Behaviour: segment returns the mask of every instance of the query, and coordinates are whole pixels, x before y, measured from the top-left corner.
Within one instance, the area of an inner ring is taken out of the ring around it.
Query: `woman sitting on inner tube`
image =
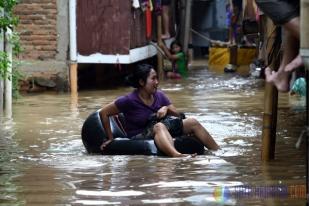
[[[180,117],[180,113],[177,112],[176,109],[162,91],[158,90],[158,77],[156,72],[151,65],[145,64],[141,64],[136,67],[132,74],[128,76],[126,80],[132,87],[136,88],[134,91],[124,96],[119,97],[113,102],[103,107],[100,112],[100,115],[103,122],[103,126],[109,139],[103,143],[100,148],[103,150],[113,139],[113,137],[109,120],[109,116],[123,113],[126,122],[125,127],[128,137],[132,139],[137,138],[153,138],[157,146],[162,152],[171,157],[177,157],[188,156],[188,154],[183,154],[177,151],[174,146],[172,136],[179,136],[183,134],[193,134],[192,138],[197,137],[208,149],[217,150],[219,147],[212,137],[200,123],[195,118],[189,118],[177,121],[164,121],[155,123],[150,129],[150,135],[148,122],[154,112],[159,120],[167,115]]]

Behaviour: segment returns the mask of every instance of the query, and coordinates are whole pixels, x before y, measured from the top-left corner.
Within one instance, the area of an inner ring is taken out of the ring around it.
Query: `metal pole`
[[[77,60],[77,40],[76,31],[77,27],[76,24],[76,1],[78,0],[70,0],[69,3],[69,18],[70,36],[70,59],[72,62],[76,62]]]
[[[4,83],[2,78],[0,76],[0,116],[4,115],[3,114],[4,104],[3,99],[4,101]],[[0,52],[3,52],[4,50],[4,34],[2,30],[0,30]],[[3,16],[3,10],[4,9],[0,8],[0,17]]]
[[[4,115],[3,114],[4,104],[4,82],[1,76],[0,78],[0,116]],[[4,46],[3,42],[4,36],[2,31],[0,31],[0,52],[3,52],[4,50]]]
[[[3,93],[4,86],[3,88],[4,84],[3,86],[3,81],[0,76],[0,116],[4,115],[3,114],[3,105],[4,91]]]
[[[12,46],[10,42],[11,37],[12,35],[12,31],[9,29],[7,29],[5,36],[6,37],[5,40],[6,41],[5,46],[5,51],[7,54],[9,62],[8,65],[7,72],[7,76],[5,80],[5,88],[4,93],[5,91],[4,100],[5,98],[4,107],[5,116],[10,118],[12,115],[12,59]]]
[[[76,1],[78,0],[70,0],[69,3],[69,15],[70,35],[70,82],[70,87],[71,93],[77,93],[78,91],[78,73],[77,54],[77,42],[76,31],[77,33],[76,26]]]

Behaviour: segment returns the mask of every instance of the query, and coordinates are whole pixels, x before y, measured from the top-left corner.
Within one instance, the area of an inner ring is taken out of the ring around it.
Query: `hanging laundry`
[[[152,0],[148,0],[146,6],[145,17],[146,15],[146,36],[147,40],[151,40],[152,30],[152,11],[153,9]]]
[[[139,0],[132,0],[132,7],[136,9],[140,8],[140,4]]]
[[[162,11],[162,5],[161,0],[156,0],[155,3],[155,11],[157,15],[161,15]]]

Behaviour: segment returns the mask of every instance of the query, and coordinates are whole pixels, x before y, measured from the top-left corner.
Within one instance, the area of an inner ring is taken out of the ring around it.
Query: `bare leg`
[[[181,79],[181,75],[177,73],[173,72],[167,72],[167,77],[171,79]]]
[[[295,38],[299,40],[300,36],[300,18],[298,17],[296,17],[292,19],[288,22],[283,25],[283,28],[288,31],[290,31],[290,32]]]
[[[289,82],[291,71],[292,71],[296,68],[302,64],[301,58],[298,54],[299,46],[299,19],[300,18],[296,17],[284,25],[284,32],[285,30],[283,43],[284,49],[283,57],[279,68],[277,72],[273,71],[268,67],[265,71],[266,79],[266,81],[272,83],[277,87],[278,91],[284,92],[288,92],[289,90]]]
[[[286,72],[292,72],[297,68],[304,65],[303,61],[299,53],[296,58],[294,58],[287,66],[286,64],[285,71]]]
[[[191,155],[179,153],[176,149],[175,149],[173,140],[165,125],[161,123],[157,123],[154,127],[153,130],[155,134],[154,140],[159,149],[167,155],[171,157],[184,157],[189,156]]]
[[[169,19],[170,21],[169,17],[170,19],[169,14],[169,5],[164,5],[162,6],[162,10],[163,26],[163,30],[162,39],[166,39],[170,38],[169,27]]]
[[[205,128],[195,119],[193,118],[188,118],[184,120],[183,121],[183,129],[185,134],[189,134],[192,133],[209,149],[215,150],[219,149],[219,147],[215,141]]]
[[[289,33],[296,39],[292,42],[288,42],[295,45],[296,45],[295,48],[297,51],[298,55],[295,55],[296,57],[286,65],[285,70],[287,72],[291,72],[295,70],[297,68],[304,65],[301,57],[299,53],[298,54],[299,47],[300,31],[300,21],[299,17],[295,17],[297,18],[294,18],[290,21],[284,25],[284,29],[291,32]],[[297,44],[294,43],[297,42]]]

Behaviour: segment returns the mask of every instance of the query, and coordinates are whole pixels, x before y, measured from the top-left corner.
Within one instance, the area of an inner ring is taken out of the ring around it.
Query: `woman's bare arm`
[[[159,43],[160,49],[161,47],[167,57],[170,61],[174,61],[178,59],[178,56],[171,53],[169,49],[168,49],[164,43]]]
[[[109,116],[115,115],[119,113],[120,112],[114,102],[111,103],[105,106],[101,109],[100,114],[102,121],[104,129],[109,140],[111,140],[113,139],[113,135],[111,129],[110,123],[109,120]]]
[[[168,105],[170,106],[166,106],[168,107],[167,114],[174,116],[179,117],[181,116],[179,112],[177,111],[176,107],[172,104]]]

